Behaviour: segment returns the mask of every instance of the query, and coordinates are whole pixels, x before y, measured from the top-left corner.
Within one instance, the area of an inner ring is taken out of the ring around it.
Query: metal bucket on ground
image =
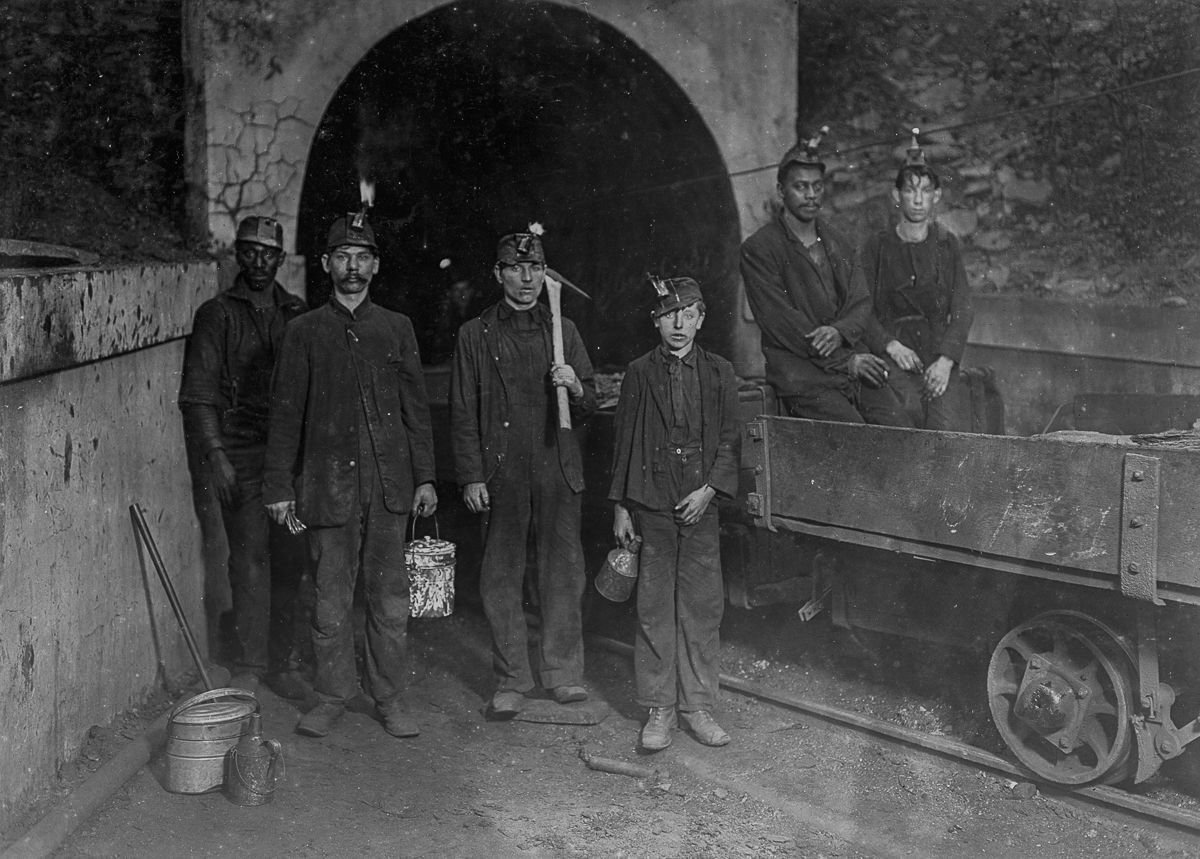
[[[284,764],[281,744],[275,740],[264,740],[261,734],[261,716],[257,712],[250,715],[248,728],[236,745],[227,753],[224,792],[229,801],[242,806],[259,806],[271,802],[278,782],[284,776]]]
[[[610,551],[603,566],[595,577],[595,589],[607,599],[614,602],[624,602],[630,597],[636,584],[639,573],[639,558],[637,551],[640,547],[640,539],[635,541],[632,548],[617,548]]]
[[[253,693],[243,689],[227,687],[201,693],[175,706],[168,719],[166,754],[166,789],[171,792],[185,794],[204,793],[221,787],[224,781],[225,756],[238,742],[246,730],[251,714],[260,712],[259,702]]]
[[[409,579],[410,615],[417,618],[435,618],[448,616],[453,612],[456,553],[455,543],[439,539],[437,521],[435,517],[435,539],[426,536],[418,540],[411,539],[416,517],[414,515],[410,530],[410,540],[404,544],[404,558]]]

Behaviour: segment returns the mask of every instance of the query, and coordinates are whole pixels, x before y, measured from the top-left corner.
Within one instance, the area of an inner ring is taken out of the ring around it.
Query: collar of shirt
[[[695,344],[693,343],[687,354],[678,359],[683,364],[691,368],[696,367],[696,358],[697,350]],[[664,346],[660,344],[658,349],[660,358],[666,366],[669,366],[674,356],[672,352]]]
[[[339,301],[335,292],[330,296],[328,304],[334,313],[348,318],[351,320],[360,320],[370,313],[374,306],[370,299],[369,295],[365,296],[361,303],[352,311]]]
[[[234,285],[226,292],[230,297],[256,304],[252,295],[252,291],[243,273],[239,272],[235,278]],[[274,281],[268,289],[274,304],[278,306],[284,303],[279,294],[282,288]],[[285,291],[285,295],[291,295]]]
[[[809,245],[805,245],[800,235],[801,223],[790,211],[784,208],[781,213],[781,219],[789,237],[807,247],[812,247]],[[822,242],[819,220],[814,222],[814,228],[817,237],[816,242]]]
[[[543,324],[549,317],[549,308],[539,303],[534,305],[530,310],[525,311],[516,309],[509,305],[507,301],[501,300],[498,304],[497,311],[498,319],[502,321],[507,321],[516,315],[525,313],[532,314],[534,319]]]

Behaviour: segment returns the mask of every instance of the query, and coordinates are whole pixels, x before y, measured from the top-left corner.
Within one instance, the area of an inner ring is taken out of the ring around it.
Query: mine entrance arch
[[[456,320],[443,299],[452,280],[469,280],[479,305],[498,296],[490,270],[497,236],[537,220],[544,224],[551,263],[593,294],[593,303],[565,297],[565,311],[578,324],[598,366],[621,365],[657,341],[645,314],[650,302],[644,272],[693,275],[705,283],[709,307],[705,341],[720,351],[734,327],[737,251],[740,235],[737,206],[723,157],[706,124],[683,90],[651,57],[613,27],[580,10],[548,2],[514,3],[466,0],[414,18],[380,40],[351,71],[329,103],[311,145],[299,211],[297,249],[307,258],[309,298],[318,303],[329,295],[319,261],[325,229],[334,213],[357,207],[360,174],[378,182],[372,219],[379,230],[383,264],[376,293],[380,302],[412,315],[428,361],[447,357],[446,329]]]

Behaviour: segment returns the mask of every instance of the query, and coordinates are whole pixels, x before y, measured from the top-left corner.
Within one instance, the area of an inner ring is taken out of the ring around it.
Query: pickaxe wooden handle
[[[548,276],[545,281],[548,301],[552,316],[552,337],[553,359],[555,365],[565,364],[565,356],[562,321],[561,304],[562,283],[553,276]],[[572,425],[570,414],[568,393],[565,387],[556,385],[559,428],[570,429]]]

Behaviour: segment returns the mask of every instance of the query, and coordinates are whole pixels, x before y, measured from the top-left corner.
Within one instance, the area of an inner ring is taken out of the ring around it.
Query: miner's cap
[[[704,300],[699,284],[693,279],[689,277],[666,278],[662,279],[651,276],[650,281],[656,292],[657,301],[652,313],[652,318],[656,319]]]
[[[505,235],[499,241],[497,247],[497,264],[502,265],[509,265],[522,262],[546,263],[544,249],[540,236],[532,232],[518,232]]]
[[[276,249],[283,250],[283,229],[281,224],[273,218],[262,216],[248,216],[240,221],[237,228],[236,237],[236,242],[249,242]]]
[[[336,219],[330,226],[326,246],[327,253],[344,246],[355,246],[366,247],[378,253],[378,247],[373,229],[367,221],[365,215],[360,216],[354,213],[350,213]],[[361,220],[361,227],[355,227],[355,220]]]
[[[785,180],[788,169],[793,165],[815,169],[824,174],[826,170],[826,164],[821,160],[819,152],[819,145],[823,137],[830,132],[828,126],[822,126],[817,134],[805,140],[800,141],[785,153],[778,166],[777,180],[781,183]]]

